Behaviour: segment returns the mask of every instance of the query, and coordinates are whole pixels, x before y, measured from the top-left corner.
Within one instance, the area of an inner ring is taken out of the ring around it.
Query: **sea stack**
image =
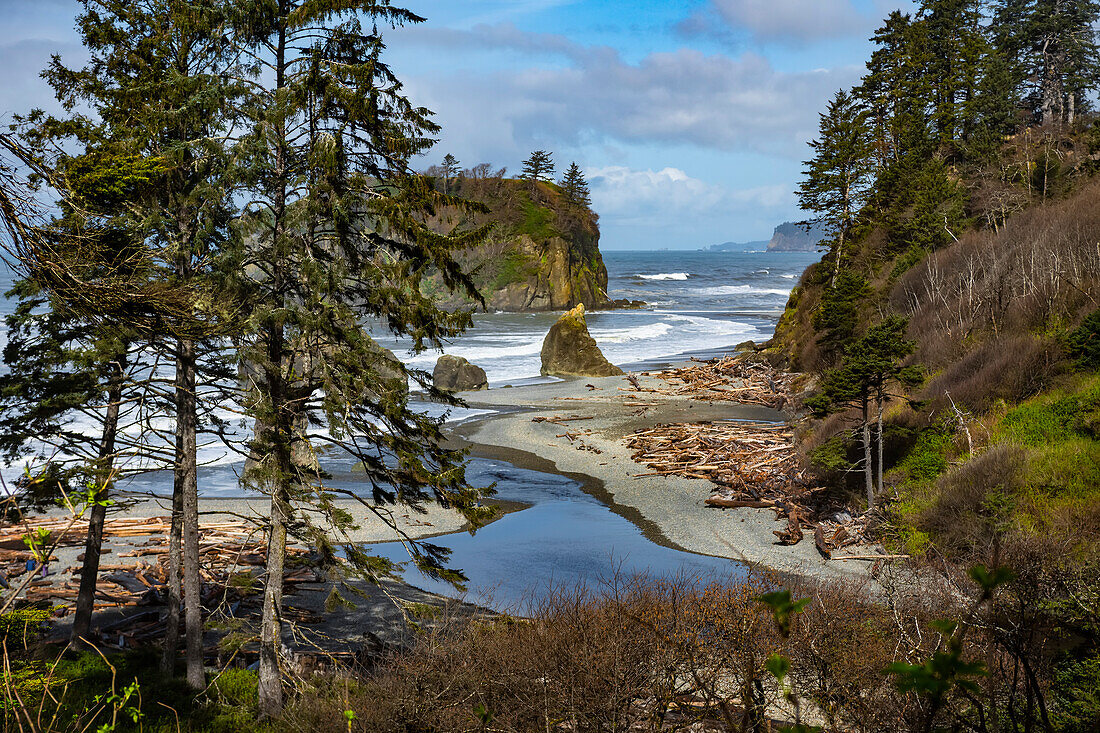
[[[433,372],[433,383],[436,388],[450,392],[461,392],[487,389],[488,385],[485,371],[464,358],[450,355],[442,355],[438,359]]]
[[[552,326],[545,339],[541,351],[541,374],[557,376],[586,376],[597,377],[622,375],[623,371],[606,359],[587,329],[584,304],[580,304],[566,313]]]

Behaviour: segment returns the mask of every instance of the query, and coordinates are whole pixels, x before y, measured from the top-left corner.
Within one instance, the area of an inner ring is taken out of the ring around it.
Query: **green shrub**
[[[223,670],[214,683],[214,688],[222,701],[229,705],[254,709],[258,704],[258,678],[256,673],[249,670],[233,668]]]
[[[514,250],[505,254],[499,263],[499,267],[490,286],[492,290],[498,290],[509,284],[516,282],[522,282],[539,273],[538,263],[527,258],[523,253]]]
[[[528,199],[521,203],[523,218],[516,226],[516,234],[526,234],[536,241],[548,239],[561,234],[554,226],[555,213],[549,208],[540,206]]]
[[[1079,438],[1094,438],[1100,436],[1100,378],[1093,376],[1082,382],[1077,389],[1069,393],[1061,392],[1038,397],[1021,404],[1007,413],[1000,426],[999,435],[1001,439],[1032,447],[1042,447]]]
[[[939,428],[932,428],[921,433],[912,449],[899,465],[899,469],[903,470],[910,481],[921,483],[933,481],[947,470],[950,455],[954,449],[954,437],[952,433]]]
[[[1082,369],[1093,369],[1100,368],[1100,309],[1087,316],[1079,327],[1070,332],[1066,340],[1067,351],[1078,367]]]
[[[1055,729],[1061,733],[1085,733],[1100,729],[1100,655],[1095,653],[1082,659],[1068,654],[1060,660],[1054,671],[1053,698],[1053,722]]]

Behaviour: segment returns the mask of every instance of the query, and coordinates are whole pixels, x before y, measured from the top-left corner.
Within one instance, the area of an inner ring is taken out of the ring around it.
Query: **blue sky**
[[[838,88],[856,83],[871,49],[866,39],[892,8],[912,9],[909,0],[408,0],[409,7],[428,21],[388,33],[389,58],[414,101],[433,110],[443,128],[439,143],[424,166],[451,152],[467,167],[483,162],[516,171],[532,149],[551,150],[559,171],[575,160],[589,176],[605,250],[645,248],[693,249],[724,241],[768,239],[775,224],[800,217],[793,192],[824,101]],[[73,25],[77,4],[71,0],[0,0],[0,119],[33,106],[54,107],[50,91],[37,76],[54,52],[73,65],[84,59]]]

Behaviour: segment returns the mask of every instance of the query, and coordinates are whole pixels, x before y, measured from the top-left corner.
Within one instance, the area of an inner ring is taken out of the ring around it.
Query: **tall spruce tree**
[[[551,154],[543,150],[535,150],[523,164],[523,169],[520,178],[529,182],[533,189],[539,181],[551,181],[555,169]]]
[[[976,129],[973,106],[982,72],[982,62],[988,54],[988,43],[984,32],[981,0],[923,0],[918,21],[924,28],[930,63],[926,71],[931,94],[929,111],[932,125],[934,143],[937,149],[946,151],[955,148]]]
[[[588,207],[591,203],[589,188],[582,171],[576,163],[572,162],[560,182],[566,202],[578,207]]]
[[[337,447],[363,464],[365,493],[343,492],[393,526],[388,504],[399,502],[415,508],[432,499],[461,511],[475,526],[489,514],[479,503],[484,492],[467,485],[461,453],[441,447],[440,422],[410,409],[404,381],[409,377],[441,401],[427,374],[386,358],[362,328],[368,316],[395,334],[409,337],[417,350],[436,345],[470,325],[469,313],[443,313],[420,291],[420,279],[430,269],[441,274],[446,285],[477,298],[475,287],[452,258],[456,248],[483,241],[487,228],[439,234],[425,224],[439,205],[462,205],[457,200],[435,192],[428,181],[409,170],[409,159],[427,149],[437,128],[426,110],[411,104],[381,55],[384,48],[377,24],[400,25],[423,20],[410,11],[377,1],[241,0],[234,5],[233,45],[253,62],[249,94],[241,105],[249,131],[236,145],[249,202],[240,222],[244,231],[242,281],[249,315],[248,330],[240,341],[240,357],[253,377],[243,403],[258,425],[244,481],[270,497],[267,537],[268,558],[260,633],[259,700],[263,715],[276,715],[282,703],[280,651],[282,589],[288,532],[316,547],[334,575],[353,572],[375,579],[393,570],[391,565],[345,539],[355,516],[334,504],[338,494],[313,459],[321,443]],[[404,539],[418,568],[431,575],[460,583],[462,575],[443,566],[448,551],[430,543]],[[338,544],[347,563],[338,562]]]
[[[459,169],[459,160],[449,153],[444,156],[441,166],[444,178],[444,193],[449,194],[450,182],[453,177]]]
[[[863,451],[863,464],[866,496],[869,509],[875,506],[875,487],[882,488],[882,455],[883,451],[882,414],[884,402],[890,397],[890,387],[894,384],[909,386],[919,384],[923,377],[919,367],[901,365],[901,361],[913,353],[916,343],[905,338],[908,321],[902,317],[891,316],[870,328],[846,349],[844,361],[839,367],[825,373],[819,392],[807,401],[807,405],[817,416],[824,416],[841,409],[855,406],[861,410],[860,432]],[[878,477],[876,481],[871,424],[877,407],[878,423],[877,435],[879,460]]]
[[[804,178],[797,191],[800,207],[814,215],[807,222],[821,225],[828,232],[832,242],[834,281],[840,270],[846,242],[869,195],[873,170],[872,141],[867,124],[867,114],[856,98],[845,90],[839,90],[829,104],[826,112],[820,114],[819,137],[808,144],[816,155],[804,164]]]
[[[231,184],[224,138],[230,94],[225,81],[229,67],[222,3],[206,0],[184,4],[163,0],[85,0],[84,10],[76,21],[91,61],[80,70],[67,69],[57,57],[45,75],[69,109],[82,102],[95,111],[95,133],[111,139],[113,146],[157,160],[160,170],[151,194],[125,203],[133,227],[152,255],[166,286],[192,295],[190,312],[161,312],[148,337],[152,343],[169,343],[168,357],[174,360],[175,461],[169,580],[168,628],[165,638],[165,668],[174,666],[181,595],[185,608],[188,684],[197,689],[204,687],[198,534],[197,441],[199,421],[200,370],[223,380],[229,377],[217,353],[197,354],[196,339],[225,333],[228,319],[215,316],[225,298],[212,296],[212,280],[229,234]],[[78,116],[75,121],[87,136],[94,128]]]

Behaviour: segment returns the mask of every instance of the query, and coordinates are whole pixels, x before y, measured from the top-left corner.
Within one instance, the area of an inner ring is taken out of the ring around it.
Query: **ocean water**
[[[590,332],[610,361],[627,368],[694,355],[721,354],[740,342],[769,339],[792,288],[806,267],[819,257],[814,253],[741,253],[656,251],[616,252],[603,253],[609,276],[608,291],[612,299],[642,300],[648,305],[636,310],[595,311],[585,315]],[[445,347],[444,352],[463,357],[486,370],[490,387],[529,382],[539,379],[541,341],[560,313],[489,313],[474,315],[475,327]],[[395,339],[379,338],[408,363],[431,372],[439,353],[411,354],[404,343]]]
[[[470,579],[468,599],[503,609],[520,610],[552,588],[602,582],[615,576],[641,573],[663,577],[684,573],[716,576],[737,575],[741,566],[728,560],[687,553],[650,540],[641,529],[583,490],[578,482],[566,476],[520,468],[499,460],[473,459],[468,472],[473,483],[495,483],[499,498],[528,505],[473,534],[456,533],[431,540],[453,550],[452,565],[463,569]],[[724,253],[659,251],[605,253],[610,297],[646,301],[646,306],[635,310],[596,311],[586,315],[590,331],[610,361],[626,368],[641,368],[694,356],[721,355],[742,341],[768,339],[800,274],[818,257],[812,253]],[[485,369],[492,387],[549,380],[539,376],[541,342],[559,313],[475,315],[475,325],[468,333],[446,345],[445,352],[465,357]],[[237,455],[210,441],[200,448],[199,491],[205,495],[241,496],[238,479],[243,464]],[[131,478],[122,489],[165,496],[171,493],[171,473],[158,470]],[[407,343],[379,336],[379,340],[414,366],[431,371],[439,353],[410,354]],[[359,480],[347,460],[331,458],[324,464],[341,488],[356,488]],[[447,413],[450,421],[484,419],[488,411],[456,409]],[[404,550],[398,543],[384,543],[372,551],[401,561]],[[445,593],[449,589],[411,571],[407,578],[419,586]],[[0,264],[0,291],[9,290],[12,275]],[[21,470],[17,465],[0,467],[4,479],[10,482]],[[15,302],[0,297],[0,316],[11,313]],[[423,403],[420,408],[434,415],[444,414],[441,406]],[[171,430],[171,420],[160,417],[158,427]],[[0,324],[0,349],[7,340]]]

